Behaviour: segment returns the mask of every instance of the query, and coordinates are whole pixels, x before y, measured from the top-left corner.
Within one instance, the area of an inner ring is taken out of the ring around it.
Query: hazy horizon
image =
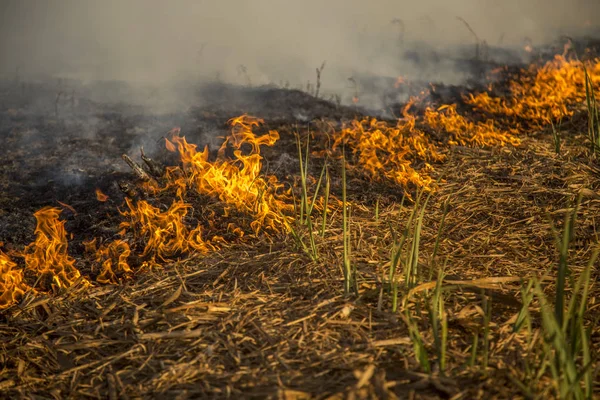
[[[492,46],[522,48],[526,39],[538,44],[554,40],[562,34],[579,35],[598,27],[593,24],[600,19],[600,2],[589,0],[508,0],[503,2],[466,0],[451,1],[425,0],[420,2],[381,0],[370,2],[333,0],[325,1],[225,0],[220,2],[177,0],[169,3],[156,0],[60,0],[46,1],[24,0],[1,0],[0,73],[8,77],[18,69],[21,76],[45,75],[71,77],[85,81],[113,79],[136,83],[165,84],[177,80],[193,79],[216,80],[245,84],[249,80],[254,85],[289,82],[293,88],[315,79],[315,69],[325,60],[327,64],[322,77],[324,89],[347,85],[347,78],[353,74],[367,73],[379,76],[406,75],[453,83],[462,80],[462,71],[445,64],[430,67],[409,62],[402,57],[406,49],[445,51],[454,47],[474,46],[475,38],[457,16],[467,21],[479,38]]]

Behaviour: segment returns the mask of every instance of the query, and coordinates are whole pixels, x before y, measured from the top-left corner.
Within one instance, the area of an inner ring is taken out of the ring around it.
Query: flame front
[[[69,256],[67,251],[68,247],[64,222],[58,219],[62,210],[52,207],[45,207],[35,213],[37,224],[35,231],[36,237],[35,241],[26,247],[23,252],[27,270],[33,271],[36,275],[51,278],[51,285],[60,288],[64,288],[69,287],[82,277],[79,271],[74,265],[76,260]],[[49,289],[47,286],[42,289]]]
[[[510,144],[517,146],[521,140],[515,136],[517,130],[503,131],[496,127],[493,120],[474,122],[457,113],[455,104],[443,106],[437,109],[427,108],[424,117],[419,118],[409,113],[409,109],[418,99],[412,99],[403,111],[403,118],[394,125],[372,118],[366,118],[360,121],[354,120],[340,131],[335,133],[334,150],[343,143],[348,145],[358,157],[358,165],[374,179],[379,180],[383,178],[388,179],[405,187],[414,186],[430,190],[434,181],[430,174],[435,170],[430,163],[443,161],[446,157],[444,150],[429,139],[422,129],[417,128],[417,122],[424,128],[432,129],[442,135],[449,135],[446,141],[447,145],[468,145],[489,146]]]
[[[170,178],[170,185],[177,187],[178,193],[181,197],[189,187],[201,194],[212,196],[217,198],[226,204],[225,211],[226,215],[234,209],[252,216],[253,220],[250,225],[254,235],[266,229],[277,232],[284,230],[291,217],[284,216],[293,210],[289,194],[283,190],[283,186],[275,176],[265,176],[261,175],[262,161],[260,150],[261,145],[272,146],[279,138],[278,132],[273,130],[262,136],[256,136],[253,132],[253,128],[261,124],[263,120],[244,115],[230,120],[229,123],[232,127],[232,132],[221,145],[216,161],[209,161],[209,152],[206,146],[202,152],[196,151],[197,145],[187,143],[185,138],[175,134],[167,142],[167,149],[178,148],[184,168],[169,169],[167,173]],[[233,147],[234,159],[229,159],[224,156],[229,144]],[[250,154],[243,154],[241,147],[246,144],[252,148]]]
[[[577,60],[567,60],[562,56],[557,56],[552,60],[541,67],[531,66],[529,70],[511,82],[510,87],[511,94],[508,98],[500,97],[493,97],[487,92],[467,96],[464,101],[480,110],[495,114],[529,121],[536,127],[550,123],[573,114],[572,106],[580,104],[585,100],[584,74],[585,68],[595,86],[600,88],[600,59],[584,62]]]
[[[101,248],[96,252],[96,261],[101,264],[101,271],[95,280],[100,283],[117,283],[120,275],[133,273],[132,272],[127,260],[131,252],[130,248],[127,242],[120,240],[115,240],[108,245]]]
[[[5,253],[0,250],[0,309],[6,308],[18,301],[25,293],[31,289],[23,280],[23,271],[17,268],[17,266]]]
[[[180,200],[173,202],[169,209],[163,212],[146,201],[140,201],[134,204],[131,199],[126,198],[126,203],[129,209],[121,214],[129,220],[121,223],[121,228],[132,230],[136,238],[143,239],[145,246],[141,257],[148,257],[153,264],[156,258],[162,261],[192,250],[204,253],[215,248],[202,239],[202,229],[200,225],[191,230],[184,224],[183,220],[192,206]]]
[[[419,161],[431,162],[436,161],[442,161],[445,157],[423,132],[415,127],[415,117],[409,114],[406,108],[404,115],[404,120],[399,120],[395,126],[373,118],[366,118],[362,120],[354,120],[337,133],[333,146],[334,151],[343,143],[348,145],[357,156],[359,165],[375,179],[386,178],[405,187],[410,184],[420,187],[429,188],[432,183],[432,179],[425,171],[417,172],[412,166]]]

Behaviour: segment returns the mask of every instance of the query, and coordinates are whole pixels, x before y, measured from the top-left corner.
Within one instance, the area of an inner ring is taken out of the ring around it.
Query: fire
[[[275,176],[264,176],[260,173],[262,168],[261,145],[272,146],[279,138],[278,132],[273,130],[262,136],[256,136],[253,132],[253,128],[262,124],[262,120],[244,115],[229,121],[232,131],[220,148],[216,160],[210,161],[207,146],[201,153],[196,150],[197,146],[186,141],[185,137],[178,136],[176,132],[167,142],[176,147],[180,154],[183,168],[170,169],[167,173],[170,179],[170,187],[175,186],[180,196],[190,187],[199,193],[217,198],[226,204],[225,211],[226,216],[232,209],[253,216],[250,226],[255,235],[266,229],[277,232],[284,230],[289,218],[285,215],[294,209],[288,192],[283,190],[283,186]],[[224,156],[229,144],[233,149],[233,159],[229,159]],[[244,154],[241,149],[245,144],[251,147],[251,154]],[[168,150],[172,146],[167,145]]]
[[[584,62],[577,60],[567,60],[561,56],[557,56],[552,60],[541,67],[533,66],[521,77],[511,82],[510,90],[511,94],[508,98],[492,97],[486,92],[468,96],[465,101],[480,110],[490,113],[511,118],[515,120],[525,120],[530,122],[536,127],[573,115],[573,106],[582,103],[585,99],[584,76],[584,67],[586,68],[592,80],[596,86],[600,86],[600,59]]]
[[[514,135],[518,133],[515,129],[508,132],[496,128],[493,120],[487,120],[483,122],[472,122],[456,112],[456,105],[446,105],[434,110],[428,107],[425,112],[425,121],[427,125],[437,131],[449,133],[452,137],[448,144],[453,145],[459,144],[464,146],[469,145],[490,146],[510,144],[516,146],[520,144],[520,139]]]
[[[99,189],[97,187],[95,191],[97,200],[101,202],[105,202],[110,198],[105,194]]]
[[[260,119],[244,115],[230,120],[231,130],[213,160],[206,146],[201,152],[175,129],[165,139],[165,148],[180,155],[182,166],[166,168],[165,176],[143,182],[144,192],[159,196],[168,191],[175,192],[176,198],[169,207],[159,208],[144,200],[125,199],[126,209],[120,213],[125,219],[120,225],[122,235],[127,236],[96,248],[96,239],[84,243],[87,251],[92,252],[99,271],[96,281],[100,283],[117,283],[121,277],[131,275],[134,271],[128,260],[136,249],[135,242],[144,244],[140,256],[144,266],[166,261],[194,252],[203,253],[218,250],[225,242],[222,231],[226,230],[235,237],[242,238],[249,230],[254,234],[287,232],[293,221],[294,204],[291,192],[275,176],[264,174],[261,147],[274,145],[279,139],[279,133],[273,129],[260,136],[253,131],[264,122]],[[568,60],[563,56],[556,56],[554,60],[542,66],[532,66],[510,84],[510,97],[492,97],[488,91],[469,96],[464,100],[476,109],[508,120],[516,129],[502,129],[491,119],[472,120],[458,113],[456,104],[445,105],[439,108],[427,107],[421,117],[408,112],[417,99],[412,99],[403,111],[403,117],[394,123],[368,118],[351,121],[334,134],[332,152],[345,145],[352,152],[359,167],[375,180],[386,179],[406,187],[419,187],[428,190],[434,190],[433,164],[446,160],[448,146],[500,146],[521,144],[516,130],[523,121],[538,126],[572,115],[576,106],[585,100],[584,67],[595,87],[600,87],[600,59],[590,61]],[[75,260],[69,256],[65,222],[59,219],[60,208],[46,207],[36,212],[36,239],[19,254],[24,258],[26,269],[22,270],[4,253],[0,251],[0,309],[10,306],[31,289],[23,277],[30,272],[38,278],[49,278],[52,283],[41,282],[42,290],[68,287],[80,280],[87,284],[75,266]],[[204,226],[190,217],[192,205],[186,202],[186,197],[191,191],[217,200],[225,218],[241,214],[247,218],[226,219],[220,232],[215,221],[217,213],[208,211],[208,226]],[[95,189],[96,199],[104,203],[110,198],[99,189]],[[400,76],[395,83],[396,88],[406,82]],[[358,103],[358,94],[351,101]],[[425,132],[436,132],[432,137]],[[75,212],[71,206],[60,203]]]
[[[167,150],[171,152],[175,152],[176,150],[176,148],[172,142],[170,142],[166,137],[165,139],[165,143]],[[180,131],[178,130],[176,131],[171,131],[174,133]]]
[[[120,275],[133,273],[132,272],[127,260],[131,252],[130,248],[127,242],[120,240],[115,240],[108,245],[101,248],[96,252],[96,261],[102,265],[100,274],[97,276],[96,281],[100,283],[117,283]]]
[[[59,201],[57,201],[61,206],[69,210],[70,211],[75,215],[77,215],[77,211],[71,206],[63,202]]]
[[[434,180],[426,174],[428,165],[422,173],[416,171],[413,165],[421,161],[442,161],[445,157],[423,132],[415,127],[415,117],[405,111],[404,120],[399,120],[395,126],[373,118],[352,121],[336,134],[333,151],[343,143],[348,145],[357,156],[359,165],[375,179],[385,178],[404,186],[411,184],[420,187],[429,188]]]
[[[205,253],[216,248],[202,239],[202,229],[200,225],[191,230],[183,222],[191,206],[180,200],[173,202],[169,209],[163,212],[146,201],[138,201],[135,205],[131,199],[125,198],[129,210],[121,212],[128,220],[121,223],[120,227],[132,231],[135,237],[145,242],[145,246],[141,256],[150,259],[152,263],[157,257],[161,262],[192,250]],[[126,261],[130,249],[122,243],[117,243],[100,254],[102,256],[113,254],[118,250],[120,253],[118,266],[125,272],[130,271]],[[111,272],[106,272],[106,277],[111,276]],[[111,263],[103,265],[111,267]]]
[[[52,285],[58,288],[64,288],[69,287],[82,277],[79,271],[74,265],[75,261],[67,252],[68,246],[65,227],[64,226],[65,222],[58,219],[62,210],[52,207],[45,207],[35,213],[37,224],[35,231],[36,237],[35,241],[26,247],[22,254],[25,260],[26,268],[41,277],[47,277],[51,279]],[[83,282],[88,282],[84,278]]]
[[[6,308],[18,301],[25,293],[31,289],[23,280],[23,271],[17,268],[17,266],[5,253],[0,250],[0,309]]]
[[[359,166],[375,179],[388,179],[405,187],[412,185],[430,190],[434,179],[430,176],[434,169],[430,163],[443,161],[446,157],[442,149],[428,138],[422,129],[417,128],[417,123],[444,135],[449,134],[448,145],[468,145],[489,146],[510,144],[517,146],[521,140],[515,136],[517,130],[503,131],[497,128],[492,120],[474,122],[457,113],[455,105],[446,105],[435,110],[430,107],[426,109],[424,117],[420,118],[410,114],[408,110],[417,99],[412,99],[403,111],[403,118],[394,125],[371,118],[353,121],[338,132],[333,146],[334,150],[343,143],[348,145],[357,156]],[[418,171],[417,165],[422,165]]]

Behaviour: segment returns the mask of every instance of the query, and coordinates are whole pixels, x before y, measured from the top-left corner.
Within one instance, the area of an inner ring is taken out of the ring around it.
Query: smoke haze
[[[528,37],[535,45],[555,39],[561,34],[576,35],[595,29],[600,17],[600,2],[593,0],[426,0],[419,1],[397,0],[358,1],[354,0],[220,0],[177,0],[168,2],[159,0],[60,0],[46,1],[24,0],[0,1],[0,73],[9,76],[19,69],[21,75],[61,75],[89,81],[113,79],[155,84],[193,78],[255,85],[288,82],[293,86],[315,80],[315,69],[326,59],[327,65],[323,75],[323,85],[342,85],[352,73],[365,72],[386,76],[415,75],[426,70],[403,62],[401,50],[411,48],[441,50],[461,46],[474,46],[474,36],[457,17],[466,20],[480,39],[492,46],[520,48]],[[433,78],[451,80],[461,72],[438,68],[429,72]]]

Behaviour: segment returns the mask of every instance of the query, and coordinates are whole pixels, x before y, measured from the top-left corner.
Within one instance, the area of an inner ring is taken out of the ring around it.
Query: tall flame
[[[68,246],[64,221],[58,220],[61,210],[53,207],[44,207],[35,213],[37,224],[35,231],[36,237],[35,241],[26,247],[23,252],[23,256],[25,260],[27,269],[31,270],[39,276],[49,276],[52,280],[52,284],[59,288],[65,288],[72,285],[82,277],[79,271],[74,265],[75,261],[67,252]],[[83,282],[88,282],[84,278]]]
[[[167,142],[167,149],[175,147],[179,151],[184,170],[170,169],[167,173],[171,179],[171,185],[177,186],[180,196],[189,186],[199,193],[218,198],[227,205],[225,209],[226,214],[234,209],[251,215],[254,219],[250,224],[252,231],[256,234],[263,230],[282,231],[290,219],[284,215],[293,209],[289,196],[275,176],[265,176],[261,175],[262,161],[259,148],[263,145],[272,146],[279,138],[278,132],[273,130],[262,136],[256,136],[252,129],[262,123],[261,119],[245,115],[229,120],[233,132],[226,139],[219,150],[216,161],[209,161],[209,152],[206,146],[201,153],[196,150],[197,146],[187,142],[185,138],[174,134]],[[233,147],[233,159],[229,159],[224,156],[229,144]],[[251,147],[251,154],[243,154],[242,147],[245,143]]]

